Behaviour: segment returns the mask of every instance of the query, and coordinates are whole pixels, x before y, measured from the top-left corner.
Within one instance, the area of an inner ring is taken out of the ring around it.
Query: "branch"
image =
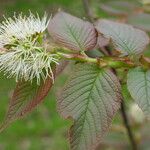
[[[92,10],[90,8],[89,4],[89,0],[82,0],[84,8],[86,14],[88,19],[90,20],[88,21],[94,22],[94,18],[92,14]]]
[[[127,130],[128,135],[130,142],[132,146],[132,150],[137,150],[137,146],[132,132],[131,129],[131,128],[128,121],[127,115],[125,109],[125,105],[124,101],[122,101],[121,106],[121,112],[124,124]]]
[[[118,68],[133,68],[139,66],[141,66],[141,64],[136,64],[133,62],[127,57],[118,57],[108,56],[96,58],[93,58],[89,57],[86,55],[76,54],[78,53],[74,54],[68,54],[61,52],[57,52],[57,53],[60,57],[61,58],[65,58],[67,60],[72,60],[81,62],[85,62],[92,63],[96,64],[101,67],[108,67],[117,69]]]

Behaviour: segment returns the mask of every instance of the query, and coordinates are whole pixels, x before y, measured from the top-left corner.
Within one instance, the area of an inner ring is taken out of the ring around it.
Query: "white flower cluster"
[[[31,12],[29,16],[30,17],[24,16],[22,14],[17,17],[16,18],[16,14],[13,18],[4,19],[6,20],[0,24],[0,49],[5,49],[1,52],[0,50],[0,71],[2,71],[9,77],[15,77],[17,82],[19,80],[31,81],[35,78],[37,79],[37,83],[40,84],[41,79],[45,81],[47,77],[51,77],[54,80],[52,69],[52,64],[58,64],[57,56],[56,54],[52,54],[49,52],[47,52],[47,48],[44,43],[44,33],[48,25],[49,21],[47,21],[47,17],[45,14],[42,19],[37,15],[38,16],[34,16]]]
[[[37,16],[34,16],[31,12],[29,16],[30,17],[24,16],[21,14],[17,17],[15,14],[13,18],[10,18],[4,20],[0,25],[0,47],[1,49],[4,45],[12,43],[17,39],[24,39],[33,35],[37,33],[41,33],[45,31],[48,25],[49,21],[47,21],[47,17],[45,14],[41,20],[37,13]]]

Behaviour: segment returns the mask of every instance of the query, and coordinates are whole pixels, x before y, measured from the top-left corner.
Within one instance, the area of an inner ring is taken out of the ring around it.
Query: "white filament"
[[[37,84],[40,84],[41,80],[46,80],[49,76],[54,82],[54,77],[52,69],[52,65],[54,64],[58,64],[57,54],[51,54],[47,52],[47,47],[45,47],[45,44],[43,39],[42,38],[42,43],[38,41],[38,38],[41,33],[43,34],[46,29],[48,25],[46,14],[41,20],[38,15],[34,16],[31,12],[29,17],[24,16],[21,14],[18,18],[15,16],[12,18],[5,19],[5,22],[0,23],[0,48],[5,48],[6,52],[1,53],[0,56],[0,71],[3,71],[6,76],[7,74],[7,77],[15,77],[16,81],[23,80],[27,81],[31,81],[36,78],[37,82]],[[7,46],[8,45],[11,47],[7,48]]]
[[[31,12],[29,16],[30,17],[24,16],[21,13],[17,18],[15,14],[13,18],[10,18],[4,20],[0,25],[0,48],[4,47],[3,46],[14,42],[14,40],[19,39],[24,39],[33,35],[37,33],[41,33],[45,31],[48,25],[49,21],[49,19],[47,22],[47,18],[46,14],[41,20],[37,13],[37,16],[34,16]]]

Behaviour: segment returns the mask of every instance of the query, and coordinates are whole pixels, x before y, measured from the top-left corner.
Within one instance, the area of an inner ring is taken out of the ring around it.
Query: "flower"
[[[40,19],[39,15],[35,16],[31,13],[30,14],[28,17],[21,14],[17,17],[15,14],[13,18],[10,18],[4,20],[0,25],[0,48],[1,48],[5,45],[12,43],[17,39],[24,39],[31,36],[31,35],[43,33],[46,29],[48,25],[49,21],[49,19],[47,22],[47,18],[46,13],[42,19]]]
[[[5,21],[0,24],[0,67],[0,71],[3,71],[6,76],[7,74],[7,77],[15,77],[16,81],[23,80],[28,81],[32,81],[35,77],[37,81],[37,84],[40,84],[41,80],[41,79],[45,81],[47,77],[51,77],[54,82],[54,77],[53,73],[52,68],[53,65],[58,64],[58,58],[57,54],[53,54],[49,49],[47,43],[45,39],[45,32],[49,22],[49,19],[47,22],[47,18],[46,14],[42,19],[37,15],[38,16],[34,16],[31,12],[29,16],[30,17],[24,16],[22,14],[17,17],[16,15],[12,18],[5,19]],[[2,52],[1,50],[2,48],[3,50]]]

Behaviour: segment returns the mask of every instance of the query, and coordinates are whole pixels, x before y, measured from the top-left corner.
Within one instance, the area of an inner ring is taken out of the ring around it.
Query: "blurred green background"
[[[69,150],[69,145],[67,139],[67,130],[72,122],[63,120],[58,114],[56,108],[56,94],[64,84],[68,76],[70,68],[68,67],[61,76],[58,77],[55,86],[45,100],[38,108],[25,118],[21,120],[15,122],[4,131],[0,135],[0,150]],[[50,15],[56,13],[59,9],[64,10],[74,15],[84,18],[86,15],[84,11],[82,1],[80,0],[0,0],[0,20],[3,20],[3,15],[8,16],[13,16],[14,12],[18,12],[29,13],[29,9],[33,12],[37,12],[42,15],[45,11]],[[114,120],[113,125],[110,132],[97,150],[130,150],[130,145],[127,136],[126,131],[124,127],[119,112]],[[131,11],[130,5],[124,6],[124,4],[117,4],[110,3],[109,6],[113,6],[113,10],[109,8],[109,11],[107,11],[103,8],[100,7],[100,3],[111,2],[114,0],[91,0],[91,6],[95,17],[108,17],[120,19],[124,19],[124,16],[117,15],[117,17],[113,14],[114,10],[118,12],[129,12],[129,8]],[[5,78],[1,73],[0,75],[0,121],[2,122],[6,113],[8,104],[14,88],[15,84],[14,80]],[[136,137],[136,140],[141,150],[150,150],[150,145],[148,146],[150,139],[150,135],[146,134],[149,132],[149,124],[143,126],[141,123],[133,123],[130,117],[133,130]],[[125,99],[127,103],[127,108],[130,109],[130,105],[132,101],[127,91],[126,86],[123,86],[123,90]],[[131,0],[126,2],[132,3],[130,2],[137,3],[134,5],[142,7],[141,3],[138,1]]]

